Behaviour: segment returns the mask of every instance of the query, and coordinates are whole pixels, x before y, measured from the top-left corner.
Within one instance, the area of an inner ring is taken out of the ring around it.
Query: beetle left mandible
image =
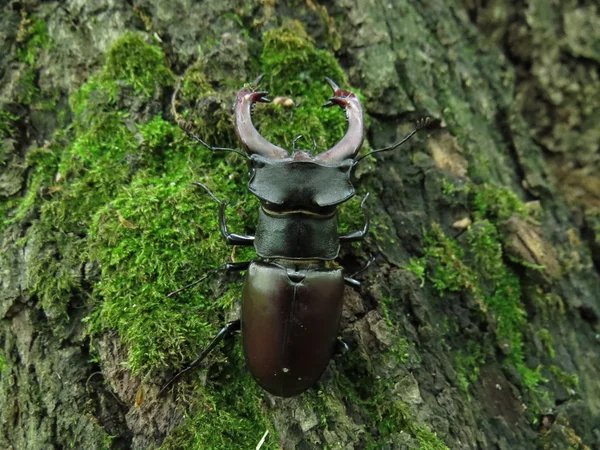
[[[344,137],[331,149],[313,156],[305,151],[288,151],[269,142],[258,133],[251,120],[251,109],[256,102],[268,102],[265,91],[256,90],[260,77],[249,87],[245,87],[238,92],[234,110],[235,132],[246,154],[238,150],[211,147],[188,130],[185,130],[203,145],[212,150],[233,151],[247,158],[250,166],[249,189],[261,202],[255,236],[241,235],[229,232],[225,218],[226,203],[222,202],[201,183],[195,183],[206,190],[219,205],[219,229],[228,244],[254,246],[259,258],[248,262],[226,264],[219,269],[234,271],[247,270],[242,293],[242,319],[227,323],[199,357],[167,382],[161,393],[184,374],[197,366],[220,341],[241,328],[245,359],[252,375],[265,390],[277,396],[287,397],[300,394],[312,386],[320,377],[334,353],[342,308],[344,283],[359,287],[360,282],[343,274],[343,270],[328,263],[337,258],[341,243],[364,240],[369,228],[368,215],[363,229],[344,235],[338,235],[337,207],[356,193],[350,179],[354,166],[367,155],[357,158],[365,137],[363,109],[357,95],[342,89],[328,78],[334,94],[324,106],[337,105],[344,109],[348,120],[348,129]],[[415,129],[402,141],[368,154],[396,149],[429,122],[425,119],[417,122]],[[184,288],[202,281],[206,276]]]

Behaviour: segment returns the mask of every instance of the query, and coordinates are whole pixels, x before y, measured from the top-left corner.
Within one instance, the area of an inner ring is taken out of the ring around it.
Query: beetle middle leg
[[[361,283],[360,281],[355,279],[356,276],[359,275],[368,269],[375,260],[373,256],[363,267],[356,272],[349,276],[344,276],[344,282],[348,285],[356,288],[360,287]]]
[[[202,351],[198,357],[187,366],[171,378],[160,390],[158,396],[161,396],[166,389],[167,389],[184,375],[202,363],[202,362],[220,342],[231,335],[232,333],[241,329],[241,320],[239,319],[226,323],[224,327],[220,330],[207,347]]]
[[[365,223],[362,230],[355,231],[339,237],[341,243],[355,242],[364,240],[368,232],[370,224],[370,217],[368,213],[364,208],[365,203],[370,194],[368,192],[361,202],[360,207],[365,217]]]
[[[247,270],[251,261],[245,261],[243,262],[226,263],[219,267],[215,269],[210,270],[204,275],[199,279],[187,285],[168,294],[167,293],[167,297],[172,297],[187,289],[195,286],[204,280],[209,276],[215,273],[220,271],[233,272],[237,272]]]

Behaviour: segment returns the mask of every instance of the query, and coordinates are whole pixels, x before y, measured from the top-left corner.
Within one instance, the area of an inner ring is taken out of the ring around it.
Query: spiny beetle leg
[[[370,224],[370,217],[368,213],[364,208],[365,203],[370,194],[368,192],[361,202],[360,207],[365,217],[365,224],[362,230],[356,231],[339,237],[340,242],[343,243],[362,241],[368,233],[369,228]]]
[[[161,389],[158,396],[161,396],[167,389],[184,375],[202,363],[202,362],[220,342],[231,335],[232,333],[241,329],[241,319],[226,323],[224,326],[210,343],[200,354],[196,359],[170,379]]]
[[[203,276],[199,279],[187,285],[168,294],[167,297],[172,297],[187,289],[195,286],[204,280],[209,276],[215,273],[220,271],[233,272],[237,272],[247,270],[250,264],[250,261],[243,261],[245,262],[226,263],[219,267],[215,269],[210,270]]]
[[[226,242],[230,245],[250,246],[254,244],[255,236],[243,235],[229,232],[226,222],[226,218],[225,211],[228,203],[219,200],[213,192],[205,185],[199,182],[193,182],[192,184],[203,188],[211,197],[214,200],[219,204],[219,225],[220,231]]]

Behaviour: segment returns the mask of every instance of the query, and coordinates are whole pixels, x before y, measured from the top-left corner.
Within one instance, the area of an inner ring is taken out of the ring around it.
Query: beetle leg
[[[334,356],[342,356],[346,354],[350,349],[350,348],[347,343],[340,339],[337,339],[335,345]]]
[[[221,233],[225,240],[228,245],[252,246],[254,243],[255,237],[253,236],[234,233],[229,232],[226,222],[225,210],[228,203],[220,203],[219,212],[219,225]]]
[[[353,274],[349,276],[345,276],[344,279],[345,283],[350,286],[356,288],[360,287],[361,283],[361,282],[355,279],[354,277],[366,271],[375,260],[373,256],[362,268]]]
[[[241,322],[240,319],[226,323],[224,326],[213,339],[210,343],[200,354],[196,359],[170,379],[160,390],[158,396],[161,396],[168,388],[185,374],[199,365],[220,342],[231,335],[232,333],[241,329]]]
[[[187,289],[195,286],[204,280],[212,274],[223,270],[229,272],[240,271],[247,270],[250,264],[250,261],[243,262],[226,263],[219,267],[211,270],[206,274],[199,279],[187,285],[168,294],[167,297],[172,297]]]
[[[344,281],[347,285],[352,287],[357,288],[361,286],[361,282],[357,280],[347,276],[344,276]]]
[[[243,235],[229,232],[226,222],[225,210],[227,206],[227,203],[220,200],[215,195],[207,186],[199,182],[193,182],[192,184],[203,188],[211,197],[214,200],[219,204],[219,225],[220,231],[227,244],[232,245],[249,246],[254,245],[255,236]]]
[[[366,201],[370,194],[368,192],[361,202],[360,207],[365,217],[365,223],[362,230],[355,231],[339,237],[340,242],[343,243],[351,242],[362,241],[368,233],[369,228],[370,224],[370,217],[368,213],[364,208],[365,201]]]

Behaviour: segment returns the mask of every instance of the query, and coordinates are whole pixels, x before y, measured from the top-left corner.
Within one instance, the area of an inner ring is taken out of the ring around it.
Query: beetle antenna
[[[412,132],[410,133],[400,141],[396,143],[386,147],[374,150],[366,154],[361,156],[355,160],[357,163],[368,156],[372,155],[376,153],[394,150],[399,147],[406,142],[415,134],[422,129],[428,126],[431,122],[430,117],[426,117],[420,119],[415,122],[415,126]]]
[[[296,142],[304,136],[301,134],[297,136],[293,139],[292,146],[293,151],[296,151]]]
[[[214,269],[205,274],[204,276],[197,280],[181,288],[171,292],[166,296],[169,298],[173,297],[183,291],[193,287],[205,280],[208,276],[217,271],[219,269]]]
[[[198,186],[204,189],[211,197],[214,200],[220,205],[224,203],[216,197],[216,195],[205,185],[204,184],[197,181],[195,181],[190,184],[197,186]]]
[[[184,132],[197,141],[203,146],[207,148],[212,151],[223,151],[235,153],[242,156],[246,159],[250,159],[245,153],[239,150],[235,149],[228,148],[216,147],[211,146],[204,141],[198,136],[190,130],[190,125],[185,122],[178,122],[177,123],[180,129],[182,129]]]

